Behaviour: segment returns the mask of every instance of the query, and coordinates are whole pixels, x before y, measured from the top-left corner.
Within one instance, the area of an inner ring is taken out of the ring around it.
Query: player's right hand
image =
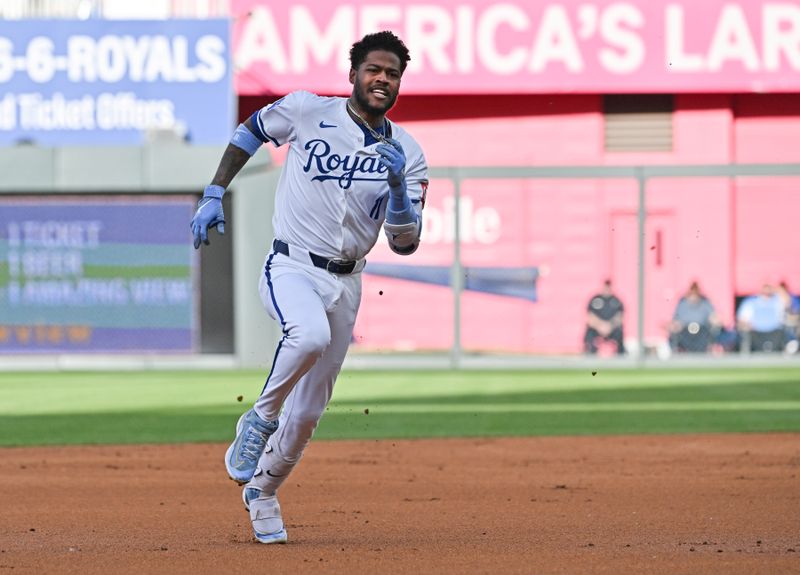
[[[224,235],[224,229],[225,219],[221,199],[214,197],[204,196],[198,203],[197,211],[191,221],[191,227],[194,238],[194,248],[198,249],[201,243],[209,245],[208,230],[215,227],[220,235]]]

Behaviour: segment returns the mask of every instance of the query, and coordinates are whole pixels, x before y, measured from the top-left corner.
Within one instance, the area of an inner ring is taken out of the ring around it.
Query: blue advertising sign
[[[175,352],[195,351],[199,326],[195,285],[198,261],[189,239],[187,223],[196,208],[191,197],[128,198],[120,197],[51,198],[0,198],[0,353]]]
[[[0,21],[0,145],[24,143],[47,145],[142,144],[150,130],[174,131],[194,145],[215,145],[227,143],[232,132],[234,117],[230,47],[230,22],[225,19],[200,20],[142,21],[88,20],[84,21],[38,20]]]

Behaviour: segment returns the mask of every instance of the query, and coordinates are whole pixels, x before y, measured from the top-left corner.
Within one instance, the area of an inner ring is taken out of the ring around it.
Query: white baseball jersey
[[[278,185],[273,224],[275,237],[327,258],[363,259],[374,245],[383,225],[389,190],[386,168],[380,164],[375,144],[365,146],[365,134],[347,112],[345,97],[321,97],[305,91],[296,91],[260,110],[255,116],[254,127],[263,138],[278,146],[289,143],[290,147]],[[392,137],[402,145],[406,158],[406,181],[408,195],[420,218],[428,182],[427,166],[421,147],[404,129],[388,121]]]

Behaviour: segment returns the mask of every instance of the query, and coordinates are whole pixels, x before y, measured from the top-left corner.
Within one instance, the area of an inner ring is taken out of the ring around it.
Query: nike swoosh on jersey
[[[320,121],[319,126],[321,128],[333,128],[337,127],[337,125],[331,124],[327,124],[323,121]]]

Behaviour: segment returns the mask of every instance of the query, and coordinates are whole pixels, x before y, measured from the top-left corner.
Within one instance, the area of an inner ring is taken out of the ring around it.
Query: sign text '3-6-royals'
[[[104,35],[97,38],[86,35],[75,35],[67,38],[63,53],[58,53],[55,42],[47,36],[35,36],[19,47],[8,37],[0,37],[0,82],[7,82],[16,74],[25,74],[32,82],[43,83],[52,81],[57,74],[63,73],[70,82],[118,82],[126,78],[133,82],[204,82],[211,83],[221,80],[226,72],[226,42],[217,35],[206,34],[191,42],[187,36],[178,34],[172,37],[161,34],[137,36]]]
[[[148,130],[171,130],[198,144],[221,144],[228,136],[234,118],[230,95],[231,78],[227,20],[197,21],[117,21],[112,23],[87,21],[24,21],[0,25],[0,81],[5,89],[0,101],[0,143],[29,142],[47,144],[70,143],[141,143]],[[219,112],[212,115],[203,112],[211,108]]]

